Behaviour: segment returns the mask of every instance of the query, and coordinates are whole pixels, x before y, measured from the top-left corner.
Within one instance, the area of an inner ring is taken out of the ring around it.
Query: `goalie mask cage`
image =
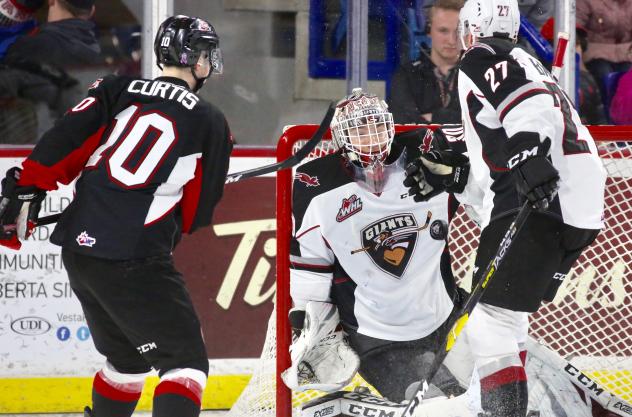
[[[605,203],[605,216],[606,228],[583,254],[564,281],[554,301],[543,305],[539,311],[531,316],[529,334],[537,341],[561,355],[578,369],[597,380],[605,389],[628,402],[632,400],[632,126],[589,126],[608,174]],[[289,349],[291,332],[287,317],[291,304],[289,292],[289,246],[292,229],[291,204],[292,170],[284,170],[277,173],[277,279],[275,310],[270,318],[262,355],[255,368],[251,379],[228,415],[235,417],[287,417],[299,415],[301,404],[322,394],[314,391],[299,393],[288,390],[280,378],[281,372],[290,366]],[[450,226],[450,246],[454,276],[468,289],[479,231],[460,207]],[[291,156],[317,129],[317,125],[298,125],[287,128],[277,144],[277,160],[281,161]],[[322,142],[305,160],[317,158],[333,151],[329,131]],[[396,125],[397,132],[423,127],[412,125]],[[357,375],[348,388],[363,382]]]

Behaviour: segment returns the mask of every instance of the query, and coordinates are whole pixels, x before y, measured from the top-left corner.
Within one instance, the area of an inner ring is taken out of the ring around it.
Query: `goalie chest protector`
[[[444,193],[427,202],[415,203],[403,185],[404,169],[398,166],[389,175],[382,194],[374,194],[351,179],[345,168],[341,155],[334,154],[305,163],[295,174],[293,194],[294,236],[291,250],[292,284],[297,291],[301,283],[312,282],[319,275],[332,280],[333,294],[337,298],[342,321],[368,336],[393,341],[413,340],[424,337],[439,327],[449,315],[453,305],[444,280],[453,280],[449,266],[449,256],[442,258],[446,248],[445,230],[448,220],[448,195]],[[447,269],[440,264],[448,259]]]

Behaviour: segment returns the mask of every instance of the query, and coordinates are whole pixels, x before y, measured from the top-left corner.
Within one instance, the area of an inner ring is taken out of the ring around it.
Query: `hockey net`
[[[607,391],[628,402],[632,402],[632,157],[632,127],[610,126],[593,126],[589,128],[597,142],[601,157],[608,173],[605,216],[606,228],[583,254],[565,280],[553,302],[545,304],[530,320],[530,336],[572,363],[575,367],[599,382]],[[290,331],[287,316],[291,303],[289,293],[289,242],[292,228],[291,211],[291,190],[293,174],[290,169],[277,173],[277,289],[275,310],[269,320],[268,329],[261,357],[249,383],[229,413],[233,417],[286,417],[299,415],[301,404],[322,394],[318,392],[290,392],[280,379],[280,373],[291,365],[288,350],[290,342]],[[453,259],[453,271],[462,286],[469,289],[479,230],[460,208],[450,227],[450,247]],[[278,142],[277,160],[284,160],[300,148],[316,129],[316,125],[301,125],[287,128]],[[333,151],[331,141],[326,137],[306,160],[323,156]],[[357,376],[347,389],[364,382]],[[412,129],[420,126],[396,126],[397,131]]]

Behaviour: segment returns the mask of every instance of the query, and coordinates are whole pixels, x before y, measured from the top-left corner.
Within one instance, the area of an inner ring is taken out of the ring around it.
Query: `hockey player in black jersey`
[[[62,215],[51,237],[53,243],[62,246],[62,255],[72,289],[81,303],[97,350],[106,357],[107,362],[94,378],[91,416],[96,417],[131,416],[140,396],[145,378],[153,367],[161,378],[153,396],[153,417],[191,417],[199,415],[208,372],[208,360],[199,321],[180,274],[174,267],[171,253],[183,233],[190,233],[211,223],[213,209],[222,195],[232,144],[229,128],[222,112],[196,94],[210,74],[222,72],[222,61],[217,33],[209,23],[199,18],[176,16],[163,21],[155,40],[155,52],[163,75],[153,80],[108,76],[94,83],[87,97],[66,113],[42,138],[20,168],[11,168],[2,184],[1,222],[4,230],[0,243],[16,248],[32,229],[45,191],[57,189],[57,182],[67,184],[77,178],[75,198]]]
[[[603,201],[606,174],[599,158],[595,143],[570,102],[551,75],[538,61],[515,44],[520,23],[517,0],[468,0],[460,13],[460,34],[466,49],[461,58],[458,82],[465,140],[471,163],[471,170],[467,185],[457,199],[472,208],[482,229],[474,270],[485,270],[519,208],[527,199],[537,210],[531,214],[469,320],[464,332],[476,361],[481,384],[482,404],[487,416],[502,417],[525,417],[527,410],[527,384],[524,364],[529,312],[537,311],[542,301],[552,301],[562,281],[585,247],[593,241],[602,227]]]
[[[293,207],[294,229],[290,254],[291,272],[290,290],[294,306],[290,314],[291,325],[298,330],[308,323],[291,347],[293,366],[283,374],[286,384],[295,390],[316,389],[331,391],[343,387],[359,368],[359,374],[385,397],[396,402],[404,400],[407,389],[422,378],[434,350],[438,348],[444,324],[458,299],[447,250],[448,194],[441,194],[423,203],[416,203],[403,184],[406,160],[418,154],[423,134],[409,135],[409,146],[404,146],[404,137],[395,137],[392,116],[385,103],[375,96],[356,88],[351,95],[339,102],[331,126],[335,153],[309,162],[298,168],[293,185]],[[462,392],[445,367],[434,381],[448,395]],[[459,170],[467,169],[467,158],[461,156]],[[349,342],[344,341],[339,323],[347,334]],[[456,175],[446,173],[444,180],[449,182]],[[460,184],[451,184],[454,191],[459,191]]]

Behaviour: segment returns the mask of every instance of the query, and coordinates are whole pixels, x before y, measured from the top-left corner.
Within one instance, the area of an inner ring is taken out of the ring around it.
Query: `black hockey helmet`
[[[223,69],[223,62],[221,52],[219,48],[219,37],[211,24],[203,19],[181,15],[168,17],[159,27],[154,43],[154,48],[157,59],[157,65],[162,69],[163,65],[182,67],[194,67],[203,51],[208,51],[211,68],[211,73],[221,74]]]

